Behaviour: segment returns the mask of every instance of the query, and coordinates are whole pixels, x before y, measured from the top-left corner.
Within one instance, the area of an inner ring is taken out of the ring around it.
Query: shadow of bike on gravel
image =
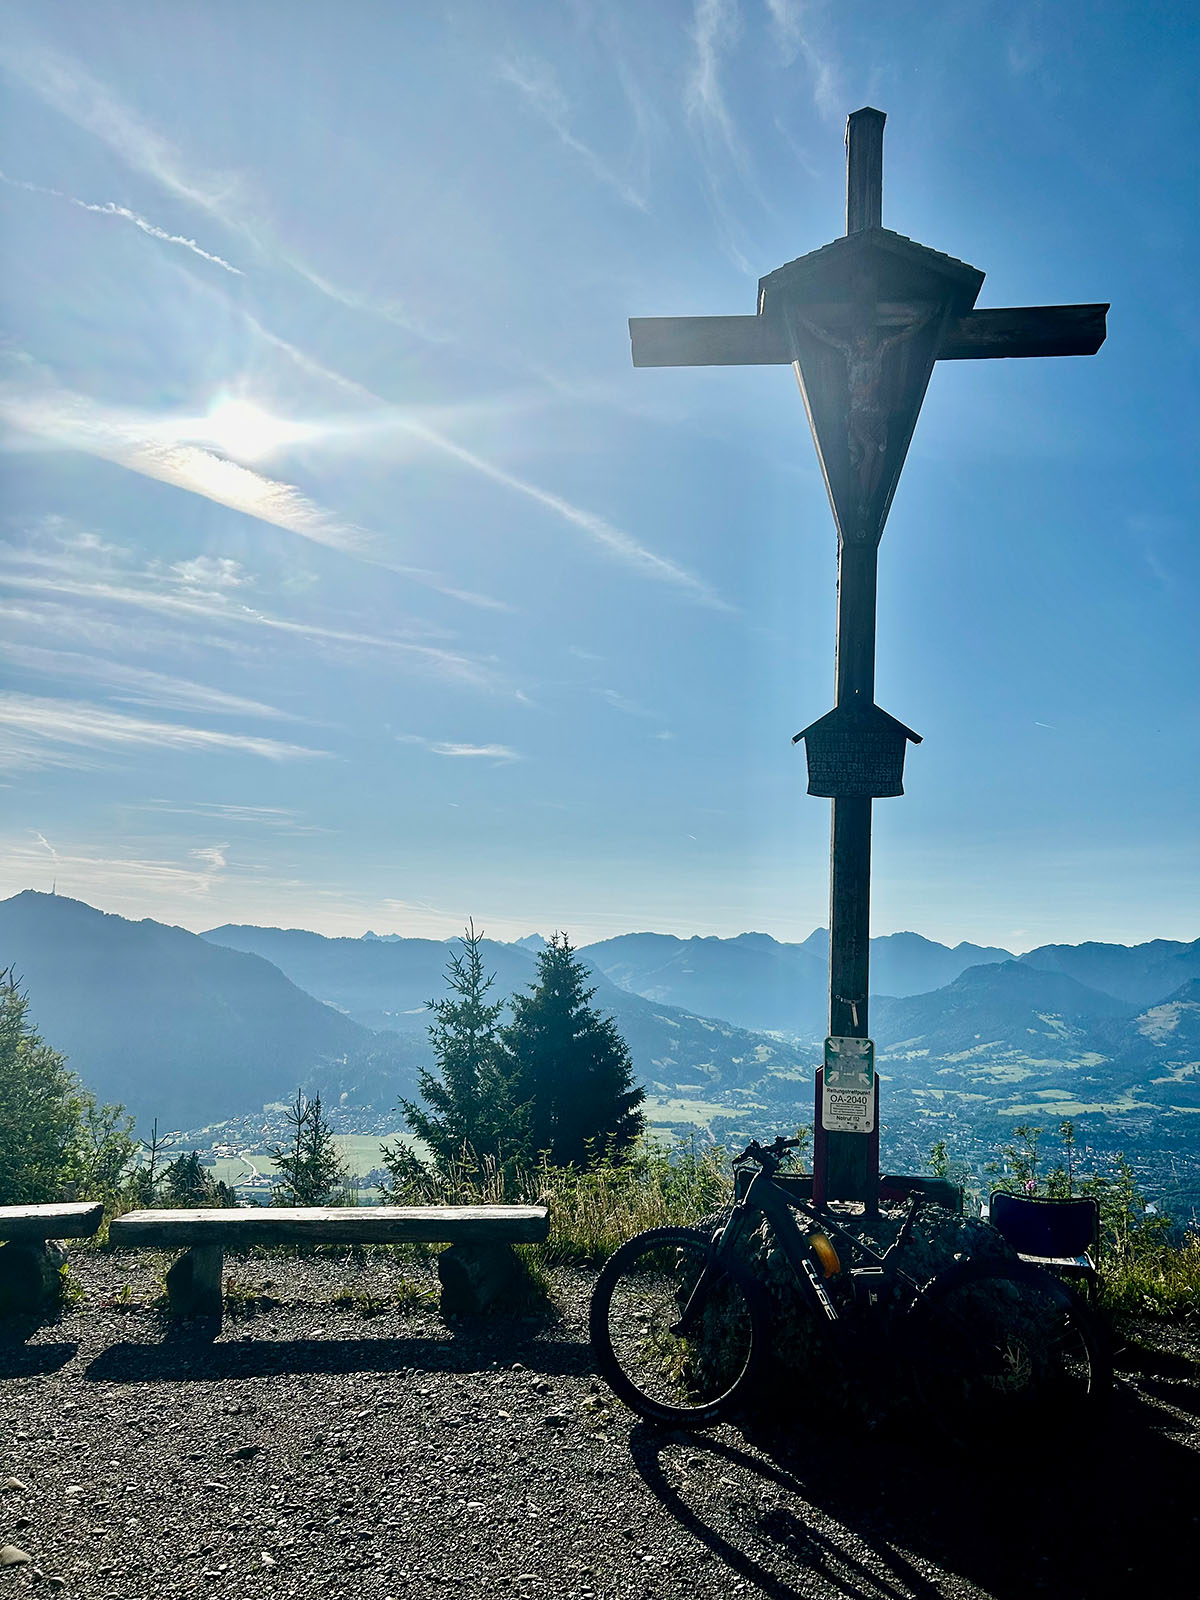
[[[1122,1383],[1105,1424],[1091,1440],[1051,1435],[991,1441],[970,1451],[942,1451],[908,1427],[904,1435],[793,1427],[744,1425],[741,1437],[727,1428],[716,1435],[665,1433],[640,1423],[630,1437],[634,1466],[666,1511],[730,1569],[773,1600],[893,1600],[961,1593],[964,1582],[996,1600],[1024,1600],[1039,1592],[1063,1600],[1087,1600],[1128,1590],[1167,1597],[1194,1592],[1179,1576],[1200,1531],[1200,1434],[1186,1420],[1196,1409],[1197,1363],[1161,1357],[1137,1388]],[[1155,1390],[1166,1385],[1174,1400],[1165,1412]]]

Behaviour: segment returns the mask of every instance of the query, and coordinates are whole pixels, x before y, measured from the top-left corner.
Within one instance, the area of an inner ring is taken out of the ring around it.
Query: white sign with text
[[[875,1099],[874,1044],[868,1038],[828,1037],[825,1042],[825,1053],[822,1098],[822,1125],[826,1131],[865,1134],[873,1131]]]

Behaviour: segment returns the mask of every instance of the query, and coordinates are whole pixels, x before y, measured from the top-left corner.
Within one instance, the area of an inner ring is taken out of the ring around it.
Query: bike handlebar
[[[763,1166],[778,1164],[788,1150],[800,1147],[803,1142],[800,1138],[786,1138],[779,1135],[771,1145],[764,1147],[755,1139],[738,1155],[733,1157],[732,1164],[736,1165],[747,1160],[752,1160]]]

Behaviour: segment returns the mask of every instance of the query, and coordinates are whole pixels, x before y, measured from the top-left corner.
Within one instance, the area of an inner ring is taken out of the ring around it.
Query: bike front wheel
[[[624,1243],[608,1261],[597,1280],[590,1306],[590,1330],[601,1373],[621,1400],[649,1421],[693,1427],[711,1425],[727,1415],[752,1387],[766,1353],[767,1309],[755,1281],[738,1263],[709,1261],[709,1234],[686,1226],[651,1230]]]
[[[962,1444],[985,1443],[992,1445],[1027,1437],[1024,1427],[1081,1426],[1098,1415],[1111,1389],[1111,1368],[1102,1334],[1085,1307],[1055,1275],[1034,1265],[1000,1261],[967,1261],[936,1276],[919,1295],[906,1319],[905,1333],[914,1389],[925,1420]]]

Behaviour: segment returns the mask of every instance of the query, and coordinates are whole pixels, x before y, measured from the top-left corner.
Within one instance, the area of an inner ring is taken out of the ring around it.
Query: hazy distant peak
[[[12,906],[21,905],[26,908],[43,906],[47,908],[53,907],[57,914],[61,914],[69,908],[75,914],[86,914],[96,918],[110,915],[82,901],[67,895],[54,892],[43,892],[30,888],[15,894],[2,903]]]
[[[535,932],[512,941],[516,946],[536,952],[548,948],[548,941],[539,933]]]

